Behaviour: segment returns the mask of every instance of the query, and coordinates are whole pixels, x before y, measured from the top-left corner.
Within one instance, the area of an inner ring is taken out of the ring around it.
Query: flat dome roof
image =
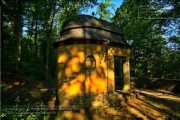
[[[57,40],[54,44],[55,47],[63,45],[74,44],[105,44],[119,46],[125,46],[130,47],[130,45],[125,41],[123,37],[123,33],[119,26],[116,25],[112,23],[108,22],[104,20],[98,19],[92,16],[86,15],[77,15],[65,21],[62,26],[61,34],[61,38]]]
[[[66,30],[69,29],[71,29],[81,27],[91,27],[98,28],[104,30],[105,30],[116,33],[117,34],[123,35],[123,33],[119,26],[118,26],[114,24],[101,19],[98,19],[92,16],[88,15],[77,15],[79,16],[75,16],[65,21],[63,24],[61,33]]]

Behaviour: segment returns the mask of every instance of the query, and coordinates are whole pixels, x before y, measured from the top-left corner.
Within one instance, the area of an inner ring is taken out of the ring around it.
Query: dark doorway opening
[[[123,80],[123,57],[118,56],[114,56],[114,65],[115,79],[115,90],[122,90],[123,88],[124,83]]]

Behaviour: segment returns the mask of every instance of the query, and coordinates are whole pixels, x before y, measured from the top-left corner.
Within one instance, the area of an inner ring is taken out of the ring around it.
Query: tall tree
[[[17,27],[16,32],[16,42],[17,40],[16,45],[16,72],[18,72],[20,59],[20,55],[21,47],[20,43],[22,32],[22,14],[23,4],[23,0],[18,0],[17,2],[17,6],[16,10],[17,8],[16,17],[16,29]]]
[[[166,66],[167,66],[166,61],[170,61],[173,59],[165,57],[170,53],[169,48],[170,50],[169,44],[167,38],[170,35],[165,35],[162,29],[165,27],[165,24],[170,23],[168,18],[167,20],[167,14],[171,13],[174,10],[170,9],[167,13],[166,6],[171,3],[161,2],[161,3],[154,1],[147,0],[143,1],[139,1],[135,0],[133,1],[125,1],[116,12],[116,14],[113,19],[115,24],[120,25],[122,28],[125,34],[125,39],[128,40],[133,40],[133,47],[131,53],[131,70],[133,70],[135,76],[141,76],[162,77],[172,77],[173,73],[173,72],[170,72],[170,74],[166,74],[169,72]],[[175,70],[174,68],[174,72],[178,70],[177,69]],[[172,64],[171,62],[168,64]],[[174,78],[176,78],[175,75]]]
[[[61,27],[64,21],[69,18],[75,15],[81,14],[81,11],[90,8],[100,4],[95,0],[53,0],[24,0],[8,1],[2,0],[3,5],[2,8],[3,10],[2,19],[2,39],[3,37],[2,46],[2,53],[3,69],[10,70],[15,70],[25,74],[41,77],[44,76],[47,81],[51,77],[52,77],[55,55],[54,49],[52,45],[55,41],[57,37],[60,37],[60,33]],[[107,6],[103,7],[102,11],[105,15],[106,8],[110,5],[108,1],[102,4],[107,4]]]
[[[98,5],[96,14],[99,15],[100,20],[101,19],[110,21],[112,16],[111,10],[109,9],[110,7],[115,10],[115,4],[111,4],[111,1],[109,0],[105,0],[102,2],[98,4],[100,5]]]

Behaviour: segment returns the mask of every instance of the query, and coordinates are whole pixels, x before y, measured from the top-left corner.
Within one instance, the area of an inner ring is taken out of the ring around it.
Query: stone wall
[[[143,77],[145,78],[141,77],[132,77],[130,78],[131,82],[131,86],[133,86],[139,88],[154,89],[158,89],[170,91],[176,93],[180,93],[180,80],[175,79],[171,79],[155,78],[147,78]]]

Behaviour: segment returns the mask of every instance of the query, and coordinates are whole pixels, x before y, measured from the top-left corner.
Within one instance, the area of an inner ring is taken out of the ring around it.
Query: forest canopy
[[[180,79],[180,16],[179,14],[180,4],[179,0],[124,0],[121,6],[116,5],[117,9],[114,15],[109,8],[115,8],[115,5],[109,0],[100,1],[102,0],[2,0],[2,36],[1,47],[2,53],[1,57],[2,63],[2,71],[17,72],[23,74],[39,77],[49,81],[55,76],[55,50],[52,45],[60,37],[61,26],[65,20],[76,15],[80,15],[83,11],[87,11],[92,8],[97,7],[96,11],[87,14],[112,22],[120,27],[123,31],[125,40],[132,44],[130,63],[131,65],[131,76],[142,77],[151,77]]]

